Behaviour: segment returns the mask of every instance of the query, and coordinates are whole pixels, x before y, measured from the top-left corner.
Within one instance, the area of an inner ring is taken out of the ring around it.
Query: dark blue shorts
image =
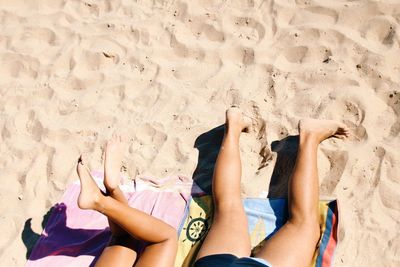
[[[229,254],[214,254],[216,255],[211,255],[203,257],[199,259],[195,262],[194,267],[273,267],[268,262],[262,259],[246,257],[242,258],[239,258],[233,255]]]

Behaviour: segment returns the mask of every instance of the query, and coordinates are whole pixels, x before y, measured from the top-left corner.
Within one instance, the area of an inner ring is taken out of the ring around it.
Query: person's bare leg
[[[320,237],[319,218],[318,206],[319,204],[319,188],[317,164],[317,149],[319,144],[324,140],[330,137],[335,137],[343,139],[349,136],[349,130],[344,124],[330,120],[326,120],[304,119],[299,122],[299,147],[295,167],[289,182],[289,218],[285,225],[271,238],[265,242],[264,246],[256,256],[264,259],[268,261],[274,266],[284,267],[287,266],[305,266],[309,267],[318,241]]]
[[[128,234],[127,235],[113,236],[110,242],[107,246],[103,251],[96,263],[95,267],[106,267],[110,266],[123,267],[132,267],[137,257],[136,246],[137,248],[137,240],[136,240]]]
[[[113,222],[110,218],[107,217],[112,235],[110,242],[104,250],[96,263],[96,267],[108,266],[112,263],[113,266],[127,266],[131,267],[137,258],[137,251],[138,241],[136,240],[117,224]],[[107,195],[128,206],[128,202],[119,186],[120,182],[120,171],[122,163],[122,159],[127,145],[126,138],[114,134],[110,140],[107,143],[105,147],[104,178],[104,183]]]
[[[197,259],[210,255],[227,253],[240,257],[249,256],[251,247],[248,231],[247,220],[241,198],[241,165],[239,145],[239,139],[241,132],[250,126],[250,122],[243,117],[240,109],[236,108],[230,108],[226,113],[225,133],[215,166],[213,178],[214,220],[197,256]]]
[[[78,206],[82,209],[90,209],[98,211],[104,214],[133,237],[150,243],[150,249],[145,250],[142,257],[138,261],[136,266],[173,266],[175,259],[177,247],[177,233],[175,229],[162,221],[139,210],[132,208],[125,204],[120,202],[109,196],[104,196],[99,189],[81,159],[78,163],[77,170],[81,183],[81,191],[78,198]],[[129,259],[125,257],[119,261],[126,266],[134,262],[124,262]],[[114,262],[109,262],[108,266],[116,266]],[[104,261],[101,266],[107,266],[107,261]]]
[[[107,143],[105,148],[104,173],[104,183],[106,190],[107,195],[111,196],[118,201],[127,205],[128,205],[128,202],[119,186],[120,184],[122,160],[127,144],[126,137],[117,135],[114,134],[111,139]],[[119,236],[127,234],[121,227],[108,218],[110,229],[114,236]]]

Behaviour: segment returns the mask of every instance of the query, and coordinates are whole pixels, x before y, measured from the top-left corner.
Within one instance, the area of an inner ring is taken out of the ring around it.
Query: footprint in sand
[[[350,129],[352,133],[348,140],[359,142],[368,140],[368,135],[367,130],[363,124],[366,116],[366,110],[363,102],[356,96],[351,96],[344,94],[345,95],[336,96],[332,95],[328,97],[324,100],[325,104],[319,112],[323,114],[327,117],[336,118],[344,122]],[[332,96],[335,101],[332,101]]]
[[[396,34],[396,29],[394,25],[388,19],[380,17],[376,17],[369,20],[368,22],[361,26],[361,36],[371,42],[384,45],[390,47],[393,45]]]
[[[42,124],[38,118],[37,118],[36,114],[33,110],[29,110],[31,111],[22,112],[15,117],[15,122],[16,130],[19,132],[28,134],[31,138],[37,142],[39,142],[40,141],[45,130]]]
[[[223,31],[217,29],[214,25],[202,22],[203,20],[196,17],[192,17],[185,21],[186,26],[190,29],[194,37],[199,38],[201,43],[205,42],[203,41],[201,37],[206,37],[206,39],[205,40],[213,42],[217,42],[221,43],[225,41],[225,35]]]
[[[121,2],[119,1],[112,1],[108,0],[100,1],[87,0],[85,1],[66,1],[65,5],[64,10],[68,10],[72,13],[77,13],[75,14],[79,17],[87,17],[91,16],[98,17],[103,15],[114,11],[121,7]]]
[[[30,56],[25,56],[14,54],[8,53],[4,53],[6,54],[1,55],[1,61],[2,63],[0,67],[0,75],[3,83],[7,82],[8,80],[12,81],[14,77],[15,78],[27,78],[31,80],[37,79],[40,66],[40,63],[38,59]]]
[[[392,260],[396,265],[400,264],[399,256],[400,254],[400,234],[397,232],[394,236],[387,241],[385,252],[385,258],[388,259]]]
[[[393,110],[397,115],[396,120],[392,126],[391,125],[390,135],[394,137],[395,136],[397,136],[400,132],[400,91],[398,90],[393,90],[395,91],[390,91],[386,93],[385,94],[385,101]]]
[[[114,65],[118,63],[120,59],[125,57],[128,49],[124,46],[113,40],[109,40],[108,38],[103,38],[95,37],[88,40],[83,41],[81,45],[84,57],[86,55],[86,64],[88,69],[101,69],[102,67],[113,66],[110,63]]]
[[[250,47],[246,47],[238,45],[239,46],[233,46],[226,49],[225,49],[219,53],[221,53],[221,57],[225,63],[226,62],[227,62],[239,65],[240,67],[244,66],[253,65],[255,60],[255,54],[254,50]]]
[[[400,172],[400,168],[395,162],[393,155],[381,147],[377,147],[375,154],[379,157],[380,161],[377,177],[379,177],[377,184],[379,191],[379,195],[383,205],[387,208],[397,211],[400,210],[400,202],[398,201],[400,197],[400,182],[396,178]]]
[[[13,50],[23,54],[28,54],[34,56],[38,56],[42,55],[42,53],[55,46],[59,40],[58,39],[56,33],[52,30],[48,28],[36,27],[25,27],[23,31],[19,34],[16,34],[15,38],[12,39],[9,45],[13,48]]]
[[[135,135],[136,144],[141,148],[136,152],[144,158],[144,159],[152,161],[156,156],[164,143],[167,139],[167,135],[163,132],[154,127],[150,124],[147,123],[141,126],[140,126]]]
[[[200,40],[200,43],[203,43],[205,41],[220,42],[224,42],[225,38],[223,31],[217,29],[216,25],[206,22],[211,20],[211,14],[207,13],[202,16],[196,16],[188,13],[188,8],[186,3],[180,2],[173,10],[173,14],[174,18],[179,19],[191,32],[194,37]],[[205,39],[202,38],[204,35]]]
[[[365,118],[365,111],[355,102],[347,101],[344,103],[346,108],[345,111],[344,118],[344,122],[349,126],[353,133],[355,138],[359,141],[368,139],[368,135],[366,129],[362,124]]]
[[[294,63],[302,63],[303,58],[305,57],[309,49],[305,46],[294,46],[296,47],[291,47],[284,49],[283,54],[284,56],[289,62]]]
[[[348,158],[348,152],[344,151],[331,150],[320,148],[329,163],[328,171],[325,175],[321,175],[320,180],[321,178],[321,183],[320,190],[322,195],[331,195],[335,191],[336,187],[340,180],[345,169]]]
[[[267,139],[267,125],[266,121],[262,118],[259,107],[256,102],[252,101],[241,105],[244,112],[244,115],[252,119],[252,124],[251,131],[255,133],[256,141],[258,145],[258,149],[255,151],[258,153],[259,159],[257,171],[267,166],[272,159],[272,154],[271,150],[270,145]]]
[[[224,32],[216,29],[215,26],[208,24],[204,23],[201,28],[205,35],[210,41],[217,42],[224,42],[225,38],[225,36]]]
[[[170,41],[170,46],[173,50],[176,55],[183,58],[187,58],[198,61],[203,61],[205,57],[205,53],[204,49],[200,48],[189,48],[188,45],[187,45],[182,42],[178,41],[175,34],[173,33],[169,33],[171,34]]]
[[[263,40],[266,34],[266,30],[263,24],[253,18],[249,17],[232,17],[229,21],[229,27],[232,28],[232,32],[236,38],[242,41],[246,44],[251,44],[258,43]]]

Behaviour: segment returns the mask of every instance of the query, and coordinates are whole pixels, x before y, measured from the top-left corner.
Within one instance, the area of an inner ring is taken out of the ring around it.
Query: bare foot
[[[118,135],[113,135],[111,139],[107,142],[105,151],[104,178],[104,184],[107,190],[111,193],[118,187],[120,183],[121,173],[120,173],[122,165],[122,160],[124,155],[124,151],[126,147],[126,138]]]
[[[81,190],[78,199],[78,206],[82,209],[96,209],[99,201],[102,195],[97,185],[90,174],[88,169],[85,164],[86,163],[82,155],[81,155],[78,161],[77,170],[78,175],[81,183]]]
[[[237,107],[230,107],[226,112],[226,125],[228,129],[237,130],[240,132],[245,131],[245,132],[249,131],[250,128],[252,123],[251,119],[248,117],[243,115],[241,109]]]
[[[349,128],[343,123],[337,121],[331,120],[325,120],[311,119],[303,119],[299,121],[299,128],[300,136],[313,136],[319,143],[326,139],[332,137],[343,139],[347,138],[350,134]]]

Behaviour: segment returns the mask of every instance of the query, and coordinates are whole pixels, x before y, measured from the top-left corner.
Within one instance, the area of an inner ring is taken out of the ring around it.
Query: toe
[[[80,155],[78,159],[78,164],[82,164],[82,155]]]
[[[78,162],[79,162],[83,165],[86,165],[88,161],[87,156],[87,155],[83,153],[83,154],[80,155]]]
[[[342,140],[346,137],[345,136],[340,134],[336,134],[332,136],[339,139],[343,139]]]

